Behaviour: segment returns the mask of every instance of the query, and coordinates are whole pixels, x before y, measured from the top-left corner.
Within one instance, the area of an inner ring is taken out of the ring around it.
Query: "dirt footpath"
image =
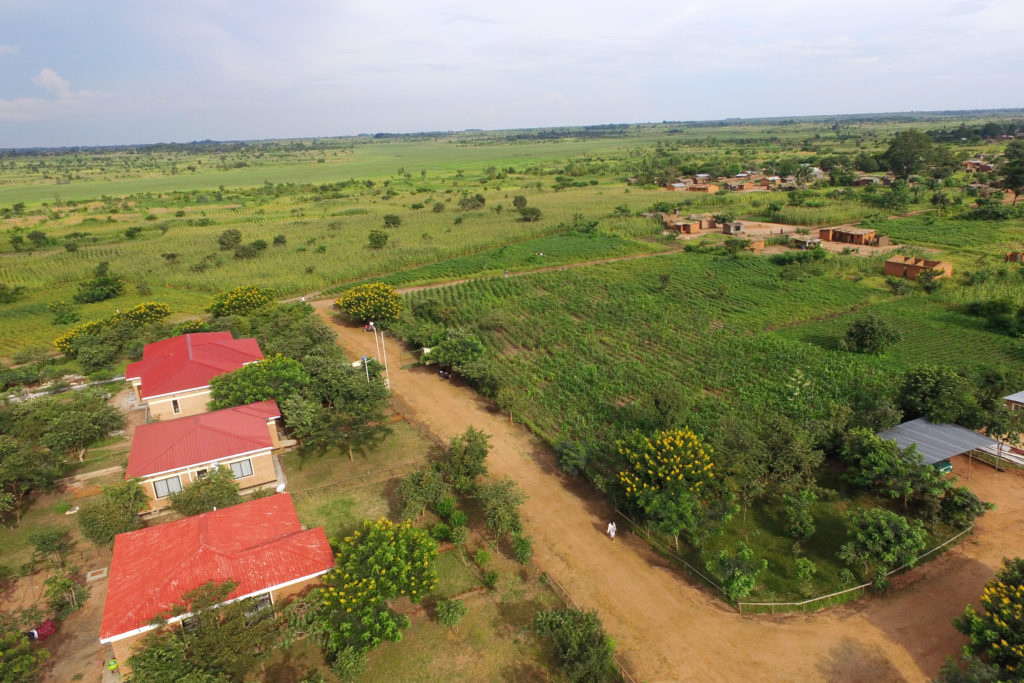
[[[877,681],[924,680],[934,676],[948,655],[955,655],[965,641],[950,623],[968,601],[976,599],[1004,555],[1024,554],[1024,479],[974,463],[970,485],[982,498],[999,504],[979,524],[975,536],[942,557],[900,577],[888,595],[809,615],[743,617],[685,578],[635,536],[623,532],[614,544],[602,533],[611,515],[606,502],[590,487],[562,476],[549,449],[537,444],[528,431],[467,388],[441,380],[433,370],[414,366],[415,359],[389,338],[388,355],[392,390],[401,405],[438,435],[448,439],[472,424],[493,436],[488,468],[495,475],[512,477],[530,495],[523,507],[523,524],[535,543],[535,562],[566,588],[582,607],[597,609],[619,652],[637,680],[658,681],[699,680],[812,680]],[[330,300],[313,304],[338,335],[349,356],[375,355],[373,336],[356,327],[341,324],[331,315]],[[955,472],[966,475],[966,462],[954,462]]]

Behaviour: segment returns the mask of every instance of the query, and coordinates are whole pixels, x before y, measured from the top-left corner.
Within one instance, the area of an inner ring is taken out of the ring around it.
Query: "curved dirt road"
[[[983,499],[998,503],[998,508],[980,521],[976,535],[938,559],[897,578],[890,594],[810,615],[744,617],[689,582],[633,534],[622,534],[614,544],[602,533],[610,516],[607,504],[589,486],[562,477],[549,450],[470,389],[441,380],[434,371],[414,366],[415,359],[391,338],[388,348],[391,387],[396,398],[415,418],[445,440],[472,424],[493,436],[488,465],[491,474],[514,478],[530,496],[523,508],[523,523],[534,540],[536,564],[559,582],[582,607],[597,609],[621,656],[637,680],[823,680],[868,681],[924,680],[935,675],[947,656],[956,654],[964,641],[950,623],[968,601],[976,599],[1004,555],[1024,554],[1024,479],[974,463],[970,485]],[[339,343],[351,357],[376,354],[372,335],[339,322],[332,314],[329,300],[313,304],[339,336]],[[966,474],[966,462],[954,462],[957,473]]]

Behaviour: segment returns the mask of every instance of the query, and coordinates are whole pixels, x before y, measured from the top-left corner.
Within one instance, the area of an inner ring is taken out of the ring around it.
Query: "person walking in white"
[[[616,525],[614,521],[609,523],[607,529],[607,533],[613,542],[614,542],[615,537],[617,529]]]

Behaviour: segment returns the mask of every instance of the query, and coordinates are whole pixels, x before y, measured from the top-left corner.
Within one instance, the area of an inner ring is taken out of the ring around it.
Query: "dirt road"
[[[956,654],[964,641],[950,623],[968,601],[976,599],[1004,555],[1024,554],[1024,479],[974,463],[970,485],[982,498],[999,505],[980,522],[975,536],[942,557],[900,577],[888,595],[809,615],[743,617],[690,582],[636,537],[624,533],[613,543],[602,533],[610,515],[606,502],[588,486],[561,476],[549,450],[470,389],[441,380],[434,371],[414,366],[415,359],[389,338],[390,381],[394,395],[411,416],[445,439],[472,425],[493,436],[488,465],[492,474],[514,478],[530,496],[523,508],[523,523],[535,544],[535,562],[566,588],[577,604],[597,609],[621,656],[638,680],[820,680],[871,681],[924,680],[936,674],[947,655]],[[319,301],[316,309],[339,335],[339,341],[350,357],[375,354],[373,336],[333,318],[329,301]],[[966,473],[966,462],[954,462],[955,472]]]

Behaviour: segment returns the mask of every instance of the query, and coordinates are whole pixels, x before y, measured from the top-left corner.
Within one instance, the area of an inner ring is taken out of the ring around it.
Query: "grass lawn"
[[[354,453],[354,459],[350,461],[347,454],[333,451],[320,456],[310,456],[304,459],[295,451],[285,454],[281,460],[300,520],[308,527],[323,526],[329,538],[342,537],[359,527],[364,519],[397,518],[399,507],[397,488],[400,479],[408,472],[426,462],[427,452],[433,443],[405,421],[390,422],[391,433],[384,438],[377,447]]]

